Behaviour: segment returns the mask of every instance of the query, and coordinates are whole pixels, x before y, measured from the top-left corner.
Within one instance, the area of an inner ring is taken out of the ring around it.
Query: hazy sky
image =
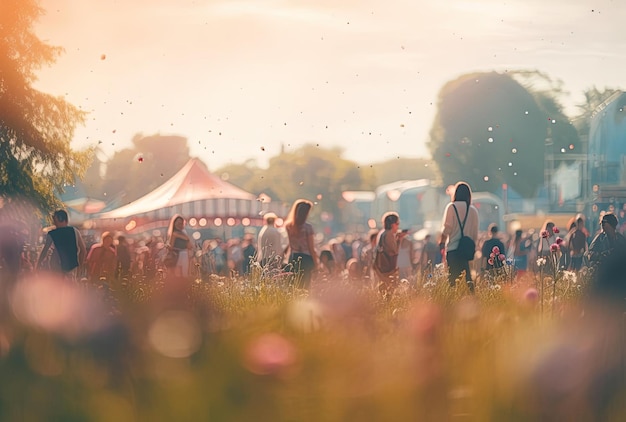
[[[563,81],[570,94],[568,108],[581,101],[581,91],[592,86],[626,88],[626,4],[621,0],[474,0],[125,0],[41,0],[41,5],[47,12],[36,27],[38,36],[52,45],[62,46],[66,51],[52,67],[41,70],[38,89],[61,96],[90,113],[86,125],[78,128],[73,146],[79,148],[101,142],[107,155],[128,146],[134,134],[176,134],[188,137],[192,156],[200,157],[211,169],[252,158],[262,166],[280,150],[281,143],[291,150],[307,142],[327,147],[339,145],[345,149],[344,157],[363,164],[399,156],[428,157],[426,143],[435,113],[438,92],[445,83],[469,71],[537,69]]]

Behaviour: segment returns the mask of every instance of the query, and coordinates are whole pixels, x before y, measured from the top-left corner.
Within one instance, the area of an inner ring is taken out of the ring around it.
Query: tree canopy
[[[55,192],[63,191],[64,186],[72,184],[82,174],[92,151],[75,152],[69,147],[76,125],[83,122],[85,114],[61,98],[46,94],[34,89],[32,85],[37,80],[36,71],[44,65],[51,65],[62,50],[44,43],[36,37],[33,31],[33,24],[44,12],[34,0],[3,0],[0,4],[0,194],[9,201],[19,197],[32,203],[42,211],[59,205]]]
[[[98,192],[94,196],[100,199],[123,198],[124,203],[130,202],[143,196],[162,184],[182,168],[190,158],[187,138],[181,136],[165,135],[158,135],[145,136],[138,134],[132,138],[132,147],[117,151],[106,163],[106,170],[101,182],[98,173],[94,171],[88,173],[85,179],[85,184],[91,192]]]
[[[352,190],[372,191],[382,184],[402,179],[410,180],[424,178],[437,179],[438,173],[435,165],[428,159],[416,159],[400,158],[364,166],[343,158],[343,150],[339,148],[324,148],[310,143],[290,152],[283,152],[271,158],[267,169],[259,168],[254,161],[250,160],[242,164],[232,164],[219,168],[215,173],[248,191],[259,194],[264,193],[289,205],[297,198],[305,198],[316,202],[315,210],[312,216],[313,220],[319,219],[323,211],[329,224],[336,230],[342,230],[341,223],[335,219],[340,211],[343,191]]]
[[[555,94],[560,92],[560,86],[539,73],[527,72],[508,74],[490,72],[464,75],[446,84],[439,93],[438,112],[430,132],[429,149],[441,172],[444,184],[453,184],[460,180],[467,181],[475,190],[495,192],[505,183],[524,197],[533,197],[544,182],[544,158],[547,151],[557,154],[580,151],[580,141],[575,128],[564,114]],[[548,82],[548,89],[542,90],[532,87],[535,81]],[[524,80],[526,87],[516,80],[515,76]]]

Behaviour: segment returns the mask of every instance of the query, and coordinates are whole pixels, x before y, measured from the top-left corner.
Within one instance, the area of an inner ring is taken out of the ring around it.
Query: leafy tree
[[[84,121],[84,114],[62,98],[49,95],[34,89],[32,85],[37,80],[36,71],[44,65],[51,65],[63,49],[48,45],[37,38],[33,31],[33,23],[44,13],[35,0],[3,0],[0,5],[0,196],[8,199],[18,197],[29,200],[42,211],[61,205],[54,192],[62,192],[64,186],[72,184],[83,173],[92,151],[75,152],[69,147],[76,125]]]
[[[228,181],[248,191],[259,194],[264,192],[274,199],[290,205],[296,198],[306,198],[317,203],[312,219],[319,220],[321,213],[325,212],[333,216],[338,215],[339,210],[338,206],[342,191],[349,190],[372,190],[374,186],[373,172],[367,171],[360,166],[353,162],[342,158],[343,151],[338,147],[327,149],[308,144],[292,152],[282,152],[270,160],[268,169],[260,169],[252,162],[248,162],[242,165],[231,165],[217,169],[216,174],[228,174]]]
[[[107,163],[106,170],[103,182],[101,195],[94,195],[102,198],[108,198],[123,197],[122,203],[128,203],[148,193],[165,182],[183,167],[190,159],[188,143],[186,138],[179,136],[166,136],[156,135],[144,137],[138,133],[132,140],[133,146],[116,152]]]
[[[407,180],[428,179],[435,184],[441,184],[439,171],[437,163],[425,158],[414,159],[404,158],[398,158],[379,163],[375,163],[370,166],[376,176],[377,185],[385,184],[400,180]]]
[[[594,86],[584,91],[585,102],[577,105],[577,107],[580,113],[573,119],[574,124],[581,138],[585,138],[589,136],[590,126],[591,119],[599,106],[613,95],[622,91],[611,88],[605,88],[601,90]]]
[[[506,74],[491,72],[464,75],[446,84],[441,90],[439,96],[438,112],[430,132],[429,149],[441,172],[444,184],[452,184],[460,180],[467,181],[475,190],[496,192],[504,182],[523,196],[529,198],[535,196],[538,188],[543,185],[545,154],[547,150],[556,154],[571,151],[580,152],[580,141],[575,129],[569,122],[556,98],[560,92],[560,86],[541,73],[525,72]],[[533,89],[533,83],[537,81],[547,84],[548,88],[543,90]],[[523,86],[515,77],[521,79],[527,86]],[[554,95],[549,87],[554,84]]]

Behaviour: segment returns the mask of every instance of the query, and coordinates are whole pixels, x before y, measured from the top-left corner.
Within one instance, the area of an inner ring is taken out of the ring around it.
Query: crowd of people
[[[54,228],[48,232],[36,262],[25,262],[24,269],[57,271],[75,279],[118,281],[135,277],[173,277],[209,280],[211,276],[230,277],[249,274],[254,266],[264,271],[295,274],[299,287],[309,288],[312,282],[341,279],[378,289],[383,296],[390,297],[400,281],[406,280],[410,284],[433,273],[438,268],[445,268],[448,273],[450,286],[456,286],[461,279],[473,293],[475,281],[506,265],[514,270],[516,279],[531,271],[560,269],[575,271],[602,261],[616,249],[626,248],[626,239],[619,233],[617,217],[611,213],[603,213],[597,233],[589,233],[582,215],[573,216],[567,228],[561,230],[548,218],[540,229],[516,230],[510,234],[492,222],[486,233],[479,233],[479,215],[471,200],[471,189],[465,182],[458,182],[452,194],[451,201],[445,208],[439,232],[417,239],[409,229],[401,229],[401,216],[392,211],[382,216],[382,230],[372,230],[364,235],[339,235],[328,240],[318,236],[308,218],[314,203],[303,199],[295,201],[281,228],[276,226],[279,217],[272,213],[264,214],[264,224],[257,234],[249,233],[242,237],[227,239],[222,238],[192,239],[186,230],[184,216],[174,214],[164,237],[135,238],[102,231],[97,242],[85,242],[80,231],[70,225],[67,212],[58,209],[53,215]],[[539,259],[558,256],[557,260]]]

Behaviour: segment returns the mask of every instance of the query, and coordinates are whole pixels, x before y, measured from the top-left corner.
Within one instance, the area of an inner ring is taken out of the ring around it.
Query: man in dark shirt
[[[482,268],[488,270],[501,267],[503,264],[499,258],[502,254],[506,255],[505,247],[502,241],[498,237],[498,228],[496,223],[490,224],[488,229],[490,238],[483,243],[482,250]],[[491,257],[494,247],[498,247],[498,253],[495,253],[493,258]]]
[[[86,248],[79,231],[73,227],[69,226],[68,215],[65,210],[56,210],[53,215],[53,221],[56,228],[49,231],[46,238],[46,242],[38,260],[38,268],[47,256],[51,247],[53,247],[53,255],[51,259],[55,263],[50,266],[50,270],[55,270],[73,278],[76,277],[77,270],[84,262],[86,254]]]
[[[589,246],[588,257],[590,264],[601,264],[603,260],[617,250],[622,251],[626,248],[626,239],[616,230],[618,225],[617,217],[611,213],[605,213],[601,220],[601,232],[597,234]]]
[[[589,262],[595,269],[593,282],[590,289],[592,298],[604,300],[603,305],[616,305],[622,314],[626,307],[626,281],[624,275],[626,271],[626,238],[617,232],[618,222],[617,217],[611,213],[607,213],[602,216],[601,223],[602,231],[596,235],[589,247],[588,256]]]

